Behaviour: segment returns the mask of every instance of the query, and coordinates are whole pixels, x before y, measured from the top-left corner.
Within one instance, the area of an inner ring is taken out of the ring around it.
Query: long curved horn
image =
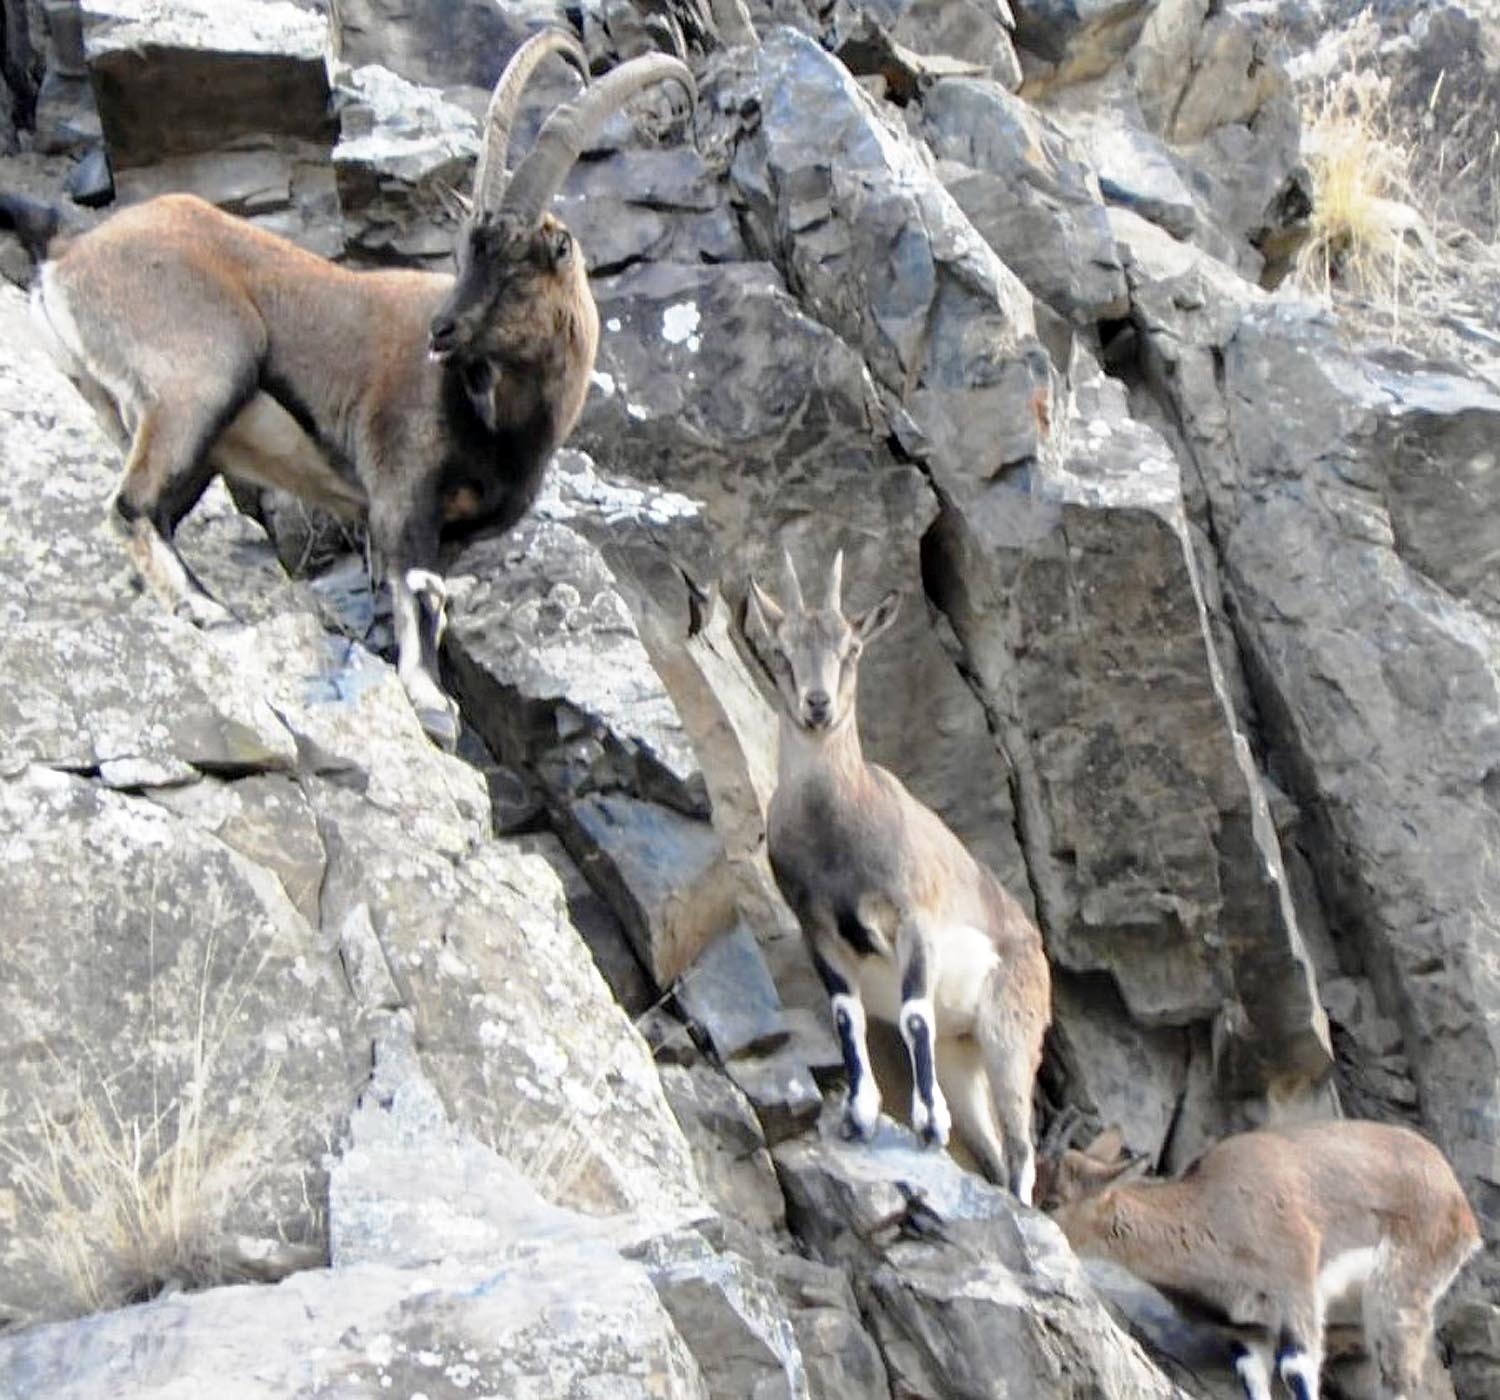
[[[555,26],[535,33],[515,51],[498,80],[487,108],[484,124],[484,141],[474,174],[474,208],[479,211],[493,210],[498,203],[504,188],[510,131],[528,81],[539,64],[550,54],[560,54],[577,69],[585,85],[589,82],[588,62],[583,49],[571,33]]]
[[[789,610],[796,612],[805,612],[805,605],[801,588],[794,562],[789,551],[783,548],[782,553],[783,590],[786,596],[786,605]]]
[[[506,191],[502,208],[520,221],[536,221],[552,199],[572,166],[609,117],[637,93],[660,82],[675,81],[685,90],[691,105],[696,106],[696,86],[687,66],[664,53],[642,56],[617,67],[571,103],[551,113]]]
[[[843,566],[844,558],[842,548],[836,554],[830,570],[825,593],[824,610],[841,614],[841,597]]]

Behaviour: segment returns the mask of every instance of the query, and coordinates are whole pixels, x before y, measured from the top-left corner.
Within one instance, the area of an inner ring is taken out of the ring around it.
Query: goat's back
[[[1438,1253],[1465,1256],[1479,1239],[1477,1223],[1454,1172],[1442,1153],[1421,1135],[1400,1126],[1354,1120],[1330,1120],[1256,1130],[1227,1138],[1209,1150],[1184,1173],[1183,1182],[1199,1182],[1231,1211],[1253,1196],[1257,1205],[1246,1213],[1245,1228],[1255,1229],[1253,1217],[1270,1195],[1278,1207],[1306,1210],[1324,1236],[1323,1254],[1374,1245],[1388,1238],[1400,1246],[1423,1240]]]

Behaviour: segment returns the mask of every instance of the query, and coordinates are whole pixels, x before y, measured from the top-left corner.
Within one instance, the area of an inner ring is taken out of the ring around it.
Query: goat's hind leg
[[[1404,1275],[1401,1260],[1386,1247],[1378,1266],[1366,1282],[1362,1295],[1363,1329],[1366,1343],[1379,1374],[1383,1394],[1394,1400],[1413,1400],[1424,1392],[1424,1372],[1432,1354],[1433,1308],[1447,1285],[1435,1292]]]
[[[980,1047],[974,1037],[937,1037],[935,1044],[938,1083],[952,1113],[954,1132],[973,1154],[985,1176],[1000,1187],[1008,1187],[1010,1183],[1004,1140],[998,1129],[990,1087]]]
[[[122,416],[133,421],[132,443],[113,505],[113,517],[124,538],[127,551],[142,581],[173,611],[204,627],[236,621],[233,614],[206,590],[170,541],[178,523],[200,498],[215,474],[209,449],[227,419],[237,411],[244,398],[240,396],[211,417],[194,411],[194,407],[168,409],[155,401]]]
[[[1008,1187],[1022,1204],[1032,1205],[1036,1176],[1036,1162],[1032,1128],[1034,1083],[1045,1028],[1008,985],[1006,970],[998,967],[986,979],[975,1014],[975,1034],[983,1051],[995,1116],[1004,1142]]]

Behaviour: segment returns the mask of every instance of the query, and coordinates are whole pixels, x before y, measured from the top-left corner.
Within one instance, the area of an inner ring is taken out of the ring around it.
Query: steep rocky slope
[[[515,39],[548,19],[576,25],[599,65],[659,45],[687,55],[702,90],[692,141],[663,114],[612,125],[557,202],[588,253],[605,330],[589,409],[532,519],[453,556],[448,671],[468,729],[458,758],[427,746],[382,655],[390,633],[350,539],[286,500],[209,498],[184,527],[184,550],[245,623],[201,634],[134,594],[103,516],[115,460],[81,400],[37,352],[19,291],[0,289],[1,841],[10,933],[0,1001],[0,1395],[462,1395],[1161,1396],[1235,1393],[1197,1332],[1101,1275],[1154,1360],[1113,1319],[1052,1226],[887,1125],[873,1146],[844,1146],[819,1121],[840,1074],[812,972],[763,862],[774,726],[728,635],[723,597],[694,598],[677,567],[731,595],[784,544],[806,561],[843,549],[853,601],[904,588],[903,618],[862,667],[866,748],[932,803],[1037,914],[1053,965],[1058,1010],[1038,1100],[1043,1120],[1072,1104],[1171,1169],[1232,1128],[1339,1111],[1417,1124],[1449,1153],[1489,1241],[1444,1308],[1442,1396],[1500,1389],[1500,993],[1497,601],[1489,569],[1500,396],[1485,373],[1367,342],[1278,279],[1306,201],[1294,93],[1260,6],[911,3],[529,6],[247,3],[5,2],[4,184],[103,195],[99,131],[118,200],[186,187],[349,261],[443,265],[485,95]]]

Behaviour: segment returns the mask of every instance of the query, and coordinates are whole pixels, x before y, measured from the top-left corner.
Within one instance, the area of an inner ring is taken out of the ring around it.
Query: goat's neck
[[[778,786],[783,789],[798,787],[810,781],[832,782],[843,787],[859,787],[867,780],[868,772],[863,758],[853,706],[848,714],[829,730],[813,733],[804,729],[784,713],[780,716],[778,762]]]

